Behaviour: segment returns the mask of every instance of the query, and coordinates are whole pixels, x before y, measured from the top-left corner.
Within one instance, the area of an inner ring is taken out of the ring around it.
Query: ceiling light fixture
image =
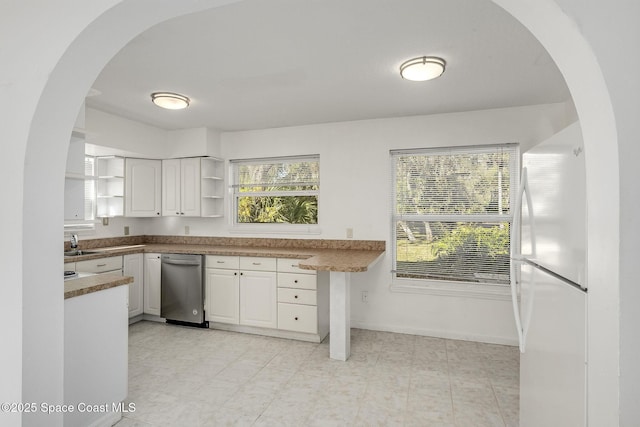
[[[446,64],[445,60],[438,57],[423,56],[408,60],[400,65],[400,74],[402,78],[412,81],[427,81],[439,77],[444,73]]]
[[[188,97],[176,93],[166,92],[155,92],[151,94],[151,99],[154,104],[160,107],[167,109],[175,110],[187,108],[189,106],[190,100]]]

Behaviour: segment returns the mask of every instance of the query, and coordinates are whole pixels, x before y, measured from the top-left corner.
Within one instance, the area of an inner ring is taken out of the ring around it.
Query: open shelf
[[[125,158],[116,156],[102,156],[96,158],[97,183],[96,188],[97,200],[96,217],[108,217],[123,216],[124,212],[124,174]]]
[[[224,195],[225,191],[224,180],[224,175],[225,163],[223,159],[212,157],[203,157],[201,160],[201,217],[216,218],[224,216]]]

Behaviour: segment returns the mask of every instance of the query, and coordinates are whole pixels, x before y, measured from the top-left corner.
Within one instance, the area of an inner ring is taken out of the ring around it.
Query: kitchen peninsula
[[[80,243],[80,249],[98,252],[93,254],[65,257],[65,262],[87,260],[122,255],[141,253],[157,253],[198,254],[212,256],[257,257],[298,260],[296,268],[328,276],[330,352],[330,357],[339,360],[347,360],[350,354],[350,273],[365,272],[379,260],[385,251],[385,241],[304,239],[237,238],[215,237],[175,236],[133,236],[102,239],[85,240]],[[318,289],[326,294],[327,289]]]
[[[132,281],[132,277],[110,274],[102,274],[66,280],[64,288],[64,353],[64,400],[66,407],[71,408],[64,415],[64,424],[68,426],[110,425],[121,419],[121,410],[118,405],[127,397],[128,349],[128,334],[127,309],[128,285]],[[100,411],[89,410],[99,405],[104,405]]]

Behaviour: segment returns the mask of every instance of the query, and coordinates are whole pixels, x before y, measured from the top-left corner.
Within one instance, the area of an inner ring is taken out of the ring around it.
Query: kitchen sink
[[[76,250],[65,251],[63,256],[67,257],[85,255],[96,254],[101,253],[104,251],[88,250],[84,250],[74,249]]]

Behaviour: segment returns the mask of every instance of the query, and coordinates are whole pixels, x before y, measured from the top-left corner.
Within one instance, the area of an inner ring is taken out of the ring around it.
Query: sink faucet
[[[72,234],[70,238],[70,245],[71,249],[77,249],[78,245],[78,237],[76,234]]]

